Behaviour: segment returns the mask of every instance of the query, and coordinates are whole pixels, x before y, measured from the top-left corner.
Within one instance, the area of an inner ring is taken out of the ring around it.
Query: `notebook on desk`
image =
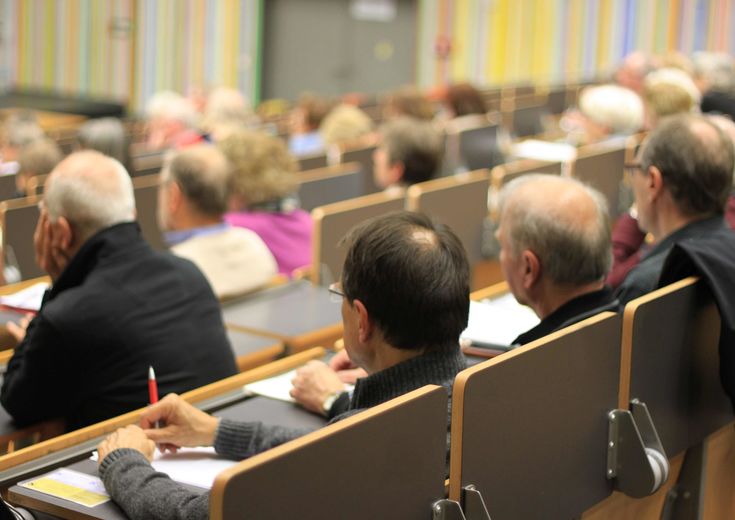
[[[464,345],[470,345],[475,347],[506,351],[511,349],[513,340],[519,335],[538,324],[540,320],[529,307],[519,304],[511,293],[499,297],[479,302],[471,301],[470,308],[468,326],[460,336],[460,342]]]

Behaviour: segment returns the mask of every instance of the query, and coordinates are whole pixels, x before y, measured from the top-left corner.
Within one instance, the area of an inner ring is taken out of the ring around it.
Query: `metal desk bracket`
[[[440,500],[432,504],[432,520],[491,520],[483,499],[481,493],[476,489],[474,485],[468,485],[462,489],[462,498],[463,508],[458,502],[447,499]]]
[[[668,491],[661,516],[662,520],[701,520],[703,516],[703,510],[705,477],[707,462],[707,457],[705,449],[705,441],[702,442],[688,449],[676,484]]]
[[[630,410],[615,409],[608,413],[609,424],[608,435],[606,478],[615,480],[616,489],[631,497],[640,498],[655,493],[667,479],[669,472],[668,460],[645,404],[635,399],[630,402]]]

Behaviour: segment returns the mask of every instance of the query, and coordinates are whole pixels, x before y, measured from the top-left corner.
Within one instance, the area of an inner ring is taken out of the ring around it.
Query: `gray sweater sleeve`
[[[141,453],[132,449],[124,448],[113,451],[105,458],[99,468],[100,476],[112,498],[124,511],[129,518],[153,518],[161,520],[207,519],[209,511],[209,493],[197,493],[185,488],[162,473],[156,471]]]
[[[124,448],[114,451],[105,457],[100,466],[100,476],[112,498],[125,512],[131,518],[153,518],[158,520],[199,519],[207,519],[209,511],[209,494],[193,492],[170,479],[166,474],[155,471],[142,454],[136,450]],[[221,455],[237,460],[249,457],[310,432],[308,429],[295,429],[277,426],[268,426],[258,422],[238,422],[222,418],[219,424],[215,438],[215,450]]]

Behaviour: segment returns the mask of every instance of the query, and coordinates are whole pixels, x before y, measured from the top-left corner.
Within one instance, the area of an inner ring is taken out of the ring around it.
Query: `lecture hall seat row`
[[[690,277],[629,303],[622,314],[603,313],[459,373],[454,383],[449,478],[445,494],[446,393],[436,386],[424,388],[242,462],[216,477],[210,503],[210,518],[390,518],[480,518],[505,519],[560,518],[659,518],[663,511],[667,518],[732,518],[732,495],[718,492],[733,481],[730,468],[735,444],[731,405],[718,384],[719,314],[705,287]],[[0,468],[12,502],[65,517],[122,518],[113,503],[93,512],[52,499],[12,484],[45,470],[52,459],[92,473],[95,465],[81,461],[105,433],[135,421],[139,413],[133,412],[0,458]],[[242,383],[280,373],[324,353],[316,348],[186,394],[193,403],[235,393]],[[663,331],[659,325],[664,319],[670,325]],[[319,478],[312,477],[318,463]]]

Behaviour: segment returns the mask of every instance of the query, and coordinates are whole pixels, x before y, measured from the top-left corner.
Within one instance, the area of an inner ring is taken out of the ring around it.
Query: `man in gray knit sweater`
[[[463,247],[457,237],[446,227],[434,224],[422,214],[398,212],[367,221],[350,232],[345,240],[349,247],[340,282],[329,289],[341,296],[345,347],[351,360],[366,371],[369,376],[358,380],[346,411],[333,418],[330,422],[338,421],[428,384],[442,385],[450,391],[455,375],[466,366],[458,344],[459,333],[466,328],[469,310],[469,267]],[[156,442],[172,450],[186,446],[213,446],[219,454],[235,459],[245,458],[303,435],[308,431],[269,425],[258,422],[239,422],[213,417],[193,407],[175,395],[170,395],[144,412],[140,427],[129,426],[112,434],[99,445],[100,476],[111,496],[131,518],[181,519],[207,518],[209,510],[208,493],[194,493],[153,469],[150,462]],[[167,425],[159,429],[154,428],[157,420]]]

